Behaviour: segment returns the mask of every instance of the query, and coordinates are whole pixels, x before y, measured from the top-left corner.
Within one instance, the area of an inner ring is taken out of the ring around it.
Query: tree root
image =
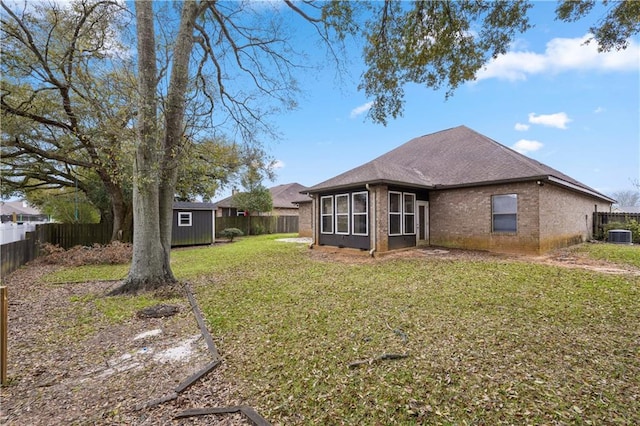
[[[409,357],[409,354],[402,354],[386,353],[374,358],[370,358],[363,360],[359,360],[349,363],[348,366],[351,369],[364,365],[372,365],[372,364],[387,360],[392,360],[403,359]]]

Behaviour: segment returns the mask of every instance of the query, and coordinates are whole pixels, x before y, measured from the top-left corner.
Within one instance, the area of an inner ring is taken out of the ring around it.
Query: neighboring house
[[[614,206],[612,210],[614,212],[619,213],[623,213],[640,214],[640,206]]]
[[[312,196],[311,215],[311,229],[301,229],[301,234],[311,231],[315,245],[346,247],[377,252],[426,245],[505,252],[540,253],[590,239],[593,227],[593,212],[609,211],[614,200],[552,168],[516,152],[464,126],[460,126],[414,139],[371,161],[303,191]]]
[[[259,215],[280,216],[298,216],[298,208],[296,204],[297,200],[301,197],[300,192],[307,188],[297,183],[291,183],[289,184],[284,184],[269,188],[272,197],[273,207],[272,212],[263,212]],[[235,206],[233,198],[236,192],[232,195],[215,203],[217,210],[217,216],[221,217],[234,216],[243,216],[246,214]]]
[[[211,203],[187,202],[175,202],[173,206],[172,246],[186,246],[207,244],[211,244],[215,242],[215,205]]]
[[[21,223],[26,222],[36,222],[40,223],[49,222],[50,220],[49,216],[32,207],[24,200],[20,200],[18,201],[4,201],[0,202],[0,217],[2,223],[9,222]]]

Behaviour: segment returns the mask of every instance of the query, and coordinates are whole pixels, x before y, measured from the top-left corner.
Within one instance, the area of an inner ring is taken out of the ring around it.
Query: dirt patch
[[[310,257],[319,261],[333,261],[352,264],[364,264],[397,259],[415,259],[424,258],[428,259],[485,261],[494,260],[531,263],[539,263],[566,268],[581,269],[604,273],[622,275],[626,274],[640,276],[640,269],[625,265],[620,265],[600,260],[589,258],[587,254],[573,251],[569,249],[560,249],[541,256],[494,253],[485,251],[454,249],[437,247],[414,248],[403,250],[398,250],[383,254],[376,253],[373,258],[368,251],[333,247],[314,247],[310,252]]]
[[[181,382],[210,362],[211,357],[186,298],[177,315],[160,318],[138,318],[134,316],[121,324],[111,325],[104,321],[92,323],[86,319],[100,315],[96,310],[95,301],[119,283],[97,282],[57,285],[48,285],[38,282],[41,276],[59,267],[52,265],[39,265],[20,269],[3,280],[9,292],[8,386],[2,388],[0,423],[10,425],[91,424],[133,424],[137,425],[202,424],[242,425],[251,424],[240,414],[212,415],[175,420],[173,416],[187,409],[246,405],[225,376],[225,363],[205,376],[176,399],[153,408],[138,410],[140,405],[168,394]],[[73,324],[74,330],[82,320],[88,322],[78,329],[86,331],[74,337],[64,330]]]

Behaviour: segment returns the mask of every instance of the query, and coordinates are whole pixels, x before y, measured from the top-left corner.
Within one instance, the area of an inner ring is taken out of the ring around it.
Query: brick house
[[[309,230],[300,226],[300,233],[312,236],[314,245],[344,247],[381,253],[392,250],[425,245],[504,252],[539,253],[591,239],[594,211],[609,211],[614,200],[552,168],[516,152],[464,126],[453,128],[416,138],[369,162],[309,188],[303,192],[311,196]]]

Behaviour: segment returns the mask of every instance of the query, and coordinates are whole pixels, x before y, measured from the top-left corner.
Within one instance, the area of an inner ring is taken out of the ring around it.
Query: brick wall
[[[556,248],[575,244],[591,238],[592,214],[597,203],[599,211],[609,210],[609,204],[597,199],[546,182],[542,187],[535,182],[516,183],[470,188],[435,191],[430,193],[430,245],[486,250],[500,252],[541,253]],[[518,233],[491,233],[491,195],[518,193]]]
[[[596,207],[598,211],[609,211],[610,204],[577,192],[570,191],[556,185],[546,183],[540,192],[540,217],[541,224],[540,251],[544,252],[552,249],[582,242],[592,238],[593,222],[593,213]]]
[[[371,247],[375,248],[377,252],[383,252],[388,251],[388,187],[385,185],[378,185],[376,186],[371,186],[371,193],[370,198],[372,198],[373,216],[372,220],[376,230],[375,234],[376,238],[375,245],[372,240]]]
[[[299,237],[313,237],[312,218],[312,202],[299,203],[298,213],[299,217]]]
[[[538,191],[540,187],[533,182],[529,182],[435,191],[430,193],[430,245],[495,251],[500,252],[537,252],[539,243]],[[491,195],[518,193],[518,233],[491,233]]]

